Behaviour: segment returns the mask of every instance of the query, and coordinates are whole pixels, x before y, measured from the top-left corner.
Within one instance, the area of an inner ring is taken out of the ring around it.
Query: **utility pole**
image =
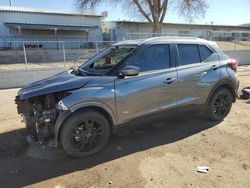
[[[9,0],[9,5],[12,6],[12,0]]]

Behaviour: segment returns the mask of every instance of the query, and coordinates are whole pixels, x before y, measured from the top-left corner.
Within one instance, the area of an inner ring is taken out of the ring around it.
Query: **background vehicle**
[[[235,99],[239,83],[236,73],[237,67],[237,62],[231,59],[217,48],[216,43],[197,38],[158,37],[146,40],[128,41],[118,43],[104,50],[93,57],[77,69],[66,71],[44,80],[33,83],[21,89],[16,99],[18,106],[18,112],[23,114],[28,130],[33,134],[35,139],[44,141],[55,136],[56,145],[61,144],[71,156],[82,157],[94,154],[104,147],[108,140],[110,133],[114,133],[117,128],[133,122],[157,119],[171,115],[175,115],[184,112],[202,111],[209,120],[223,120],[228,114]]]

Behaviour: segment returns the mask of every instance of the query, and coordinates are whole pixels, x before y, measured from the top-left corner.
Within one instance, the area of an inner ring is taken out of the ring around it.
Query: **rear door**
[[[143,117],[144,118],[148,117],[152,118],[162,116],[166,116],[169,114],[165,112],[176,112],[176,103],[177,81],[177,74],[175,66],[173,66],[174,62],[173,58],[171,55],[171,49],[170,45],[166,44],[161,44],[155,45],[148,46],[144,48],[132,57],[127,61],[127,65],[131,65],[139,67],[140,71],[139,75],[137,76],[121,78],[117,78],[115,81],[116,99],[116,107],[119,120],[120,123],[124,123],[133,120],[139,120]]]
[[[208,95],[211,89],[220,78],[220,62],[218,58],[218,54],[216,53],[206,45],[192,44],[177,44],[176,47],[178,62],[177,70],[178,84],[178,90],[177,103],[178,111],[200,108],[206,101]]]

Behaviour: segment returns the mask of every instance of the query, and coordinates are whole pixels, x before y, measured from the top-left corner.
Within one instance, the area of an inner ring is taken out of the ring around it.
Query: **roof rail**
[[[191,40],[204,41],[208,41],[206,40],[201,38],[195,37],[178,36],[162,36],[158,37],[154,37],[147,39],[144,41],[142,42],[145,43],[156,40],[160,39],[158,40],[167,39],[182,39]]]

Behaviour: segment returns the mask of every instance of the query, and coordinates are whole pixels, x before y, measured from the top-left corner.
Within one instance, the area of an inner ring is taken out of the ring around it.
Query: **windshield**
[[[85,63],[79,67],[79,70],[83,72],[92,74],[97,75],[103,75],[105,74],[112,68],[116,65],[125,57],[132,51],[134,50],[134,47],[128,46],[130,47],[122,46],[115,46],[117,47],[113,47],[107,48],[102,51],[91,58]]]

